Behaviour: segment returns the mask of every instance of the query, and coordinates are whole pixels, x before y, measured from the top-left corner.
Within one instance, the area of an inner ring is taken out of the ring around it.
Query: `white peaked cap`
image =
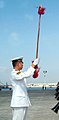
[[[16,57],[10,60],[13,62],[14,61],[21,60],[19,61],[23,60],[23,56],[19,57]]]

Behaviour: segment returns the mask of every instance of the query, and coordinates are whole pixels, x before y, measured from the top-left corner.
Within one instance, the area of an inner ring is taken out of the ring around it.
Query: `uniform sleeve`
[[[23,78],[27,78],[31,76],[31,74],[32,76],[35,70],[31,65],[29,69],[28,67],[28,70],[26,72],[22,72],[19,74],[15,73],[15,72],[10,75],[12,75],[12,79],[18,80],[22,80]]]

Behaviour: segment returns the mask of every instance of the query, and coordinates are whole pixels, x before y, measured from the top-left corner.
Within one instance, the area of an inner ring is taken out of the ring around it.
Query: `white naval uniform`
[[[11,81],[13,90],[11,102],[11,107],[14,108],[26,108],[30,106],[31,105],[27,92],[26,86],[25,79],[31,76],[31,74],[32,76],[35,70],[31,65],[29,69],[28,67],[28,70],[26,72],[22,72],[20,73],[19,71],[15,71],[15,70],[14,68],[11,74],[12,78]],[[17,119],[12,119],[15,120],[19,120]],[[21,120],[25,120],[23,119],[18,119]],[[20,116],[20,115],[19,114],[19,116]]]

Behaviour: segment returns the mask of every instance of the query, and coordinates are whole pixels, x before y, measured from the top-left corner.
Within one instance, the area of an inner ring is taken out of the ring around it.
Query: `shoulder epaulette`
[[[17,74],[20,74],[22,72],[17,72]]]

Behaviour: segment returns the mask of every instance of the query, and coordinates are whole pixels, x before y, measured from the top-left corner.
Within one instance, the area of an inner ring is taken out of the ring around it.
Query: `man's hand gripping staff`
[[[40,59],[36,58],[33,63],[35,66],[34,69],[35,67],[34,75],[33,73],[33,78],[37,78],[38,76],[38,75],[40,68],[38,68],[39,60]],[[35,64],[35,63],[36,63],[37,64]]]
[[[38,50],[39,42],[40,30],[40,25],[41,15],[43,15],[45,10],[46,9],[41,6],[39,6],[38,11],[39,16],[38,27],[38,31],[37,40],[36,53],[36,60],[40,61],[38,59]],[[38,76],[38,72],[39,74],[40,68],[38,67],[39,61],[35,66],[35,70],[33,76],[33,78],[37,78]],[[35,60],[34,62],[31,63],[35,64]]]

